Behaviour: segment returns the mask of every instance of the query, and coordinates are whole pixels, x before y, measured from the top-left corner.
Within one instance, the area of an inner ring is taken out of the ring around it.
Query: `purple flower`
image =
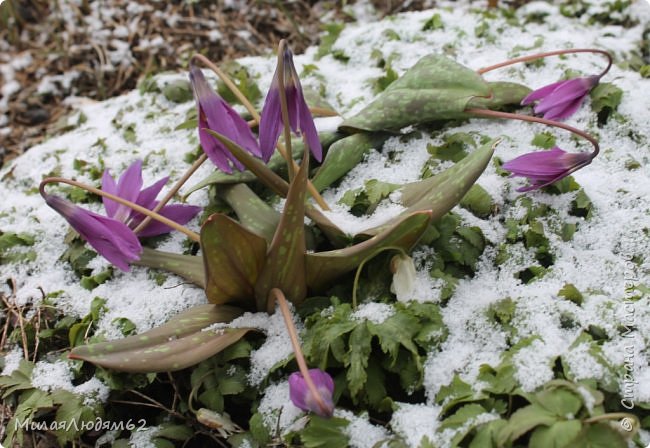
[[[531,185],[517,189],[519,192],[534,190],[548,185],[560,180],[568,175],[590,163],[592,159],[592,153],[568,153],[557,147],[547,151],[543,151],[525,154],[503,164],[503,169],[511,171],[513,176],[527,177],[531,181]]]
[[[146,188],[142,190],[142,160],[137,160],[121,175],[117,183],[107,170],[103,173],[102,182],[102,190],[130,201],[150,210],[154,208],[159,202],[155,199],[169,178],[165,177]],[[125,224],[133,230],[146,217],[126,206],[104,197],[103,201],[107,216]],[[157,213],[181,225],[185,224],[201,211],[201,207],[179,204],[166,205]],[[138,237],[148,237],[157,236],[172,231],[172,228],[152,219],[144,229],[138,232]]]
[[[54,195],[45,195],[46,203],[64,217],[69,223],[95,250],[120,269],[124,271],[129,271],[129,263],[140,259],[142,248],[138,239],[132,230],[123,223],[115,219],[99,215],[79,207],[66,200]]]
[[[302,134],[313,155],[318,161],[322,161],[322,147],[308,106],[305,101],[302,89],[293,61],[292,51],[285,45],[283,55],[284,72],[283,81],[286,94],[289,124],[292,131],[297,134]],[[260,118],[259,133],[260,145],[264,160],[268,161],[273,153],[283,126],[279,87],[279,74],[277,66],[271,86],[267,94]]]
[[[582,103],[586,95],[598,84],[600,76],[588,76],[554,83],[541,88],[534,91],[524,98],[520,104],[527,105],[535,101],[540,100],[534,107],[535,114],[542,114],[545,119],[556,120],[560,120],[568,118],[576,112]]]
[[[325,408],[321,407],[318,401],[309,389],[305,380],[300,372],[295,372],[291,374],[289,378],[290,398],[293,404],[297,407],[305,411],[311,411],[322,417],[331,417],[333,412],[334,407],[332,397],[334,389],[334,384],[333,380],[329,374],[319,369],[310,369],[308,372],[320,396]]]
[[[258,144],[246,121],[240,117],[238,113],[209,86],[201,70],[190,64],[190,79],[193,89],[198,111],[198,126],[200,143],[208,158],[221,170],[227,173],[232,173],[232,166],[241,171],[244,167],[217,138],[205,131],[206,128],[225,136],[252,154],[258,157],[262,155]]]
[[[160,235],[172,231],[169,226],[153,221],[136,235],[133,230],[144,219],[144,215],[138,213],[127,207],[107,198],[103,198],[104,207],[108,216],[103,216],[79,207],[57,196],[49,195],[42,192],[47,204],[63,216],[76,231],[100,254],[123,271],[129,271],[129,263],[140,259],[142,248],[138,238]],[[168,176],[142,190],[142,161],[138,160],[129,166],[116,183],[107,169],[104,173],[102,180],[102,190],[137,204],[148,209],[153,209],[157,204],[156,197],[168,179]],[[182,225],[186,223],[200,211],[200,207],[179,204],[165,206],[160,210],[160,214]]]

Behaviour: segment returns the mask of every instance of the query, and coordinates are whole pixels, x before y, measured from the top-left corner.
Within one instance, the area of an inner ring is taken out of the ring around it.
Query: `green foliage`
[[[541,148],[545,149],[549,149],[553,148],[556,144],[556,139],[554,135],[549,132],[544,132],[540,133],[536,133],[531,142],[532,145]]]
[[[332,53],[332,48],[345,26],[345,23],[328,23],[323,26],[326,33],[321,38],[321,42],[318,48],[316,55],[316,59],[318,60],[327,55]]]
[[[190,101],[193,99],[193,95],[192,88],[188,80],[177,80],[167,84],[163,87],[162,92],[166,99],[172,102],[177,103],[182,103]]]
[[[622,99],[623,91],[615,85],[611,83],[600,83],[591,91],[590,95],[592,100],[591,106],[593,111],[598,114],[598,121],[601,126],[606,123],[611,115],[616,111]]]
[[[425,22],[422,28],[422,31],[436,30],[440,29],[444,29],[444,24],[441,17],[439,13],[435,13],[434,15]]]
[[[35,238],[34,236],[24,232],[17,233],[13,232],[0,232],[0,264],[5,263],[13,263],[23,261],[34,261],[36,258],[36,252],[32,250],[25,250],[25,248],[32,246],[35,242]]]
[[[308,424],[300,433],[300,438],[305,448],[339,448],[347,445],[349,438],[343,430],[350,424],[347,420],[340,418],[334,417],[326,419],[313,415]]]
[[[350,212],[356,216],[360,216],[366,214],[371,214],[377,206],[381,200],[385,199],[401,185],[384,182],[375,179],[371,179],[364,182],[364,187],[346,191],[338,203],[350,206]]]
[[[355,403],[366,404],[376,410],[386,410],[390,408],[391,394],[400,393],[396,385],[387,381],[387,376],[397,376],[402,391],[412,392],[421,388],[423,370],[422,363],[426,352],[440,344],[446,337],[446,330],[438,306],[434,304],[411,303],[406,305],[398,303],[394,305],[394,313],[380,323],[354,318],[354,311],[350,304],[336,304],[326,316],[316,313],[309,317],[306,322],[308,330],[303,339],[303,348],[307,356],[322,369],[343,367],[346,373],[343,394],[348,395]]]
[[[460,206],[472,212],[476,216],[485,219],[491,215],[495,206],[495,202],[491,195],[482,187],[478,184],[474,184],[459,203]]]
[[[21,360],[18,368],[9,376],[0,376],[0,389],[3,389],[3,401],[13,396],[17,403],[11,418],[7,423],[4,444],[11,447],[15,441],[19,446],[24,446],[25,432],[30,424],[46,428],[52,428],[61,447],[77,439],[81,434],[88,430],[85,426],[97,418],[103,417],[103,410],[101,406],[86,404],[85,398],[65,390],[56,389],[49,392],[32,387],[31,381],[32,371],[35,365],[29,361]]]
[[[382,92],[391,84],[398,79],[397,73],[393,70],[391,66],[387,64],[385,68],[385,73],[381,76],[370,81],[375,94],[378,94]]]
[[[223,64],[222,68],[236,86],[253,105],[262,98],[262,93],[257,84],[251,76],[246,68],[237,62],[232,61]],[[219,80],[217,83],[217,91],[222,98],[231,104],[242,104],[239,100],[223,81]]]

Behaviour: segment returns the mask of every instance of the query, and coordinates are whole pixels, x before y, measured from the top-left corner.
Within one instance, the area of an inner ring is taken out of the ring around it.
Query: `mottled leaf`
[[[205,267],[206,277],[205,291],[209,301],[218,304],[237,302],[247,308],[254,308],[255,285],[266,260],[266,241],[260,236],[246,229],[240,224],[225,215],[215,214],[208,218],[201,230],[201,245]]]
[[[258,197],[246,184],[241,183],[227,186],[222,186],[219,190],[220,195],[234,210],[241,224],[247,229],[263,237],[270,244],[280,219],[280,213]]]
[[[479,148],[448,169],[437,175],[424,180],[408,184],[401,188],[401,204],[408,208],[398,216],[379,226],[363,231],[361,235],[376,235],[405,216],[410,215],[418,211],[428,211],[431,215],[433,220],[437,220],[458,204],[485,169],[494,151],[496,143],[492,141]]]
[[[304,225],[307,178],[309,162],[309,151],[305,149],[302,163],[291,184],[289,190],[281,217],[268,251],[266,261],[255,286],[255,295],[258,311],[266,308],[269,291],[273,288],[277,288],[283,291],[289,301],[296,305],[300,304],[306,296],[307,288],[305,280],[305,263],[304,259],[306,250]],[[274,309],[276,303],[268,303],[269,312]]]
[[[467,104],[466,108],[479,108],[497,110],[507,105],[519,105],[524,97],[530,93],[531,89],[521,84],[509,82],[488,82],[491,94],[488,98],[480,97],[472,98]]]
[[[339,140],[331,145],[328,150],[325,159],[312,180],[312,183],[318,191],[321,191],[343,176],[360,162],[373,148],[377,148],[381,146],[388,136],[386,133],[358,133]]]
[[[426,229],[431,219],[431,211],[420,211],[401,218],[394,224],[375,236],[367,240],[350,247],[331,251],[306,254],[307,285],[314,290],[322,290],[338,277],[356,268],[364,260],[377,254],[386,248],[393,247],[399,247],[407,251],[412,248]]]
[[[277,194],[285,198],[289,191],[289,186],[287,182],[271,170],[260,160],[254,157],[228,138],[212,131],[206,129],[206,131],[218,138],[232,153],[239,161],[256,175],[263,183]],[[318,210],[310,204],[306,204],[305,213],[309,218],[313,220],[333,244],[340,247],[348,240],[347,236],[333,223]]]
[[[348,130],[387,131],[398,131],[407,126],[439,120],[461,118],[468,103],[473,97],[489,97],[491,92],[489,84],[473,70],[469,69],[442,55],[430,55],[422,58],[400,78],[388,86],[385,91],[370,104],[356,115],[345,121],[341,127]]]
[[[242,314],[242,309],[228,306],[200,305],[179,314],[163,325],[139,335],[130,336],[120,340],[103,342],[74,348],[68,356],[72,359],[80,359],[104,367],[122,371],[135,372],[155,372],[179,370],[197,363],[217,353],[238,340],[250,329],[238,329],[218,332],[201,330],[215,323],[228,322]]]
[[[165,252],[143,247],[143,252],[141,253],[140,260],[134,262],[131,264],[151,267],[149,268],[162,269],[174,273],[203,288],[205,287],[205,273],[203,264],[203,260],[201,256],[194,256]]]

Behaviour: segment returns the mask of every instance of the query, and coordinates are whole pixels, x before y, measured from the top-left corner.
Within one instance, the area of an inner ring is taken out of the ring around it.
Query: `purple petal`
[[[227,173],[232,173],[232,169],[229,163],[229,159],[226,155],[227,149],[216,138],[205,131],[205,129],[209,128],[208,123],[199,118],[199,137],[201,146],[211,162],[219,169]]]
[[[129,166],[126,171],[122,174],[117,182],[117,190],[116,195],[124,199],[135,203],[141,191],[143,181],[142,178],[142,160],[137,160]],[[125,205],[118,204],[115,213],[110,217],[125,223],[131,213],[131,208]]]
[[[307,104],[303,101],[301,108],[300,114],[301,132],[315,159],[319,162],[322,160],[322,147],[311,113]]]
[[[559,180],[586,165],[591,161],[592,156],[588,153],[579,153],[575,154],[566,152],[555,146],[552,150],[525,154],[503,164],[503,168],[512,172],[512,176],[517,177],[527,177],[531,181],[531,185],[517,190],[518,191],[527,191],[543,187]]]
[[[137,197],[136,204],[148,209],[152,209],[155,207],[156,199],[158,195],[162,189],[169,179],[168,176],[161,179],[150,186],[142,190]]]
[[[579,97],[566,104],[561,104],[555,107],[548,109],[543,115],[544,119],[555,120],[563,120],[573,115],[580,107],[584,101],[584,97]],[[538,111],[535,109],[536,113]]]
[[[535,113],[543,113],[552,108],[565,104],[574,100],[585,96],[591,88],[587,78],[576,78],[563,83],[541,100],[535,108]]]
[[[129,271],[129,263],[139,259],[142,248],[136,235],[124,224],[112,218],[100,215],[81,208],[59,197],[47,195],[46,200],[47,204],[63,216],[69,223],[93,248],[110,262],[123,271]]]
[[[265,162],[268,162],[274,151],[281,132],[282,125],[280,99],[277,81],[273,81],[270,89],[267,94],[261,115],[259,127],[259,138],[262,157]],[[277,76],[277,69],[274,78],[274,80]]]
[[[181,225],[184,225],[197,215],[202,209],[201,207],[181,204],[175,204],[171,205],[167,205],[160,210],[159,214]],[[171,232],[172,228],[153,219],[143,230],[138,233],[138,237],[151,237],[160,235]],[[144,219],[144,215],[138,214],[133,220],[132,227],[136,226]]]
[[[558,81],[560,82],[553,83],[533,91],[528,95],[521,101],[521,105],[527,105],[546,96],[555,90],[559,86],[567,81]]]
[[[102,179],[102,185],[101,187],[102,191],[115,195],[118,195],[117,189],[117,185],[114,179],[111,175],[108,169],[106,169],[103,174]],[[113,217],[117,211],[119,204],[114,201],[109,199],[103,196],[102,199],[106,212],[109,217]]]
[[[228,138],[250,153],[259,157],[262,153],[246,121],[225,101],[211,89],[200,69],[191,65],[190,70],[190,80],[192,84],[197,105],[199,121],[199,137],[204,151],[215,165],[220,169],[228,173],[233,172],[229,162],[238,169],[243,170],[243,166],[220,141],[203,130],[204,128],[210,129]]]
[[[309,389],[305,380],[300,372],[295,372],[289,376],[290,398],[294,405],[303,410],[313,412],[323,417],[331,417],[334,407],[332,397],[334,389],[334,382],[330,375],[319,369],[310,369],[309,374],[324,404],[326,409],[321,408],[318,404],[318,402]]]

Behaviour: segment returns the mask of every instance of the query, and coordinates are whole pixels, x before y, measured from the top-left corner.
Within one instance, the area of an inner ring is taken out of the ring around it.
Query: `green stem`
[[[490,71],[518,63],[527,62],[552,56],[580,53],[595,53],[605,55],[608,59],[608,66],[597,76],[601,78],[609,71],[613,63],[613,59],[610,53],[606,51],[598,49],[566,49],[564,50],[559,50],[534,54],[511,59],[497,64],[479,69],[477,73],[481,75]]]
[[[156,220],[170,227],[183,233],[194,241],[200,243],[200,235],[161,215],[130,201],[85,184],[69,179],[58,177],[50,177],[43,180],[39,187],[39,191],[44,198],[46,197],[45,186],[50,183],[63,183],[80,188],[100,196],[105,197],[118,203],[126,206],[137,212]]]
[[[317,403],[323,415],[332,415],[332,410],[324,402],[312,379],[299,343],[297,333],[287,301],[282,291],[276,288],[272,288],[269,293],[269,300],[275,300],[278,304],[286,325],[299,369],[309,389]]]
[[[387,250],[395,250],[400,252],[407,257],[408,255],[403,248],[395,246],[388,246],[380,249],[375,252],[364,259],[359,265],[356,271],[353,286],[352,305],[353,309],[357,309],[357,292],[360,275],[361,272],[366,263],[380,253]]]

